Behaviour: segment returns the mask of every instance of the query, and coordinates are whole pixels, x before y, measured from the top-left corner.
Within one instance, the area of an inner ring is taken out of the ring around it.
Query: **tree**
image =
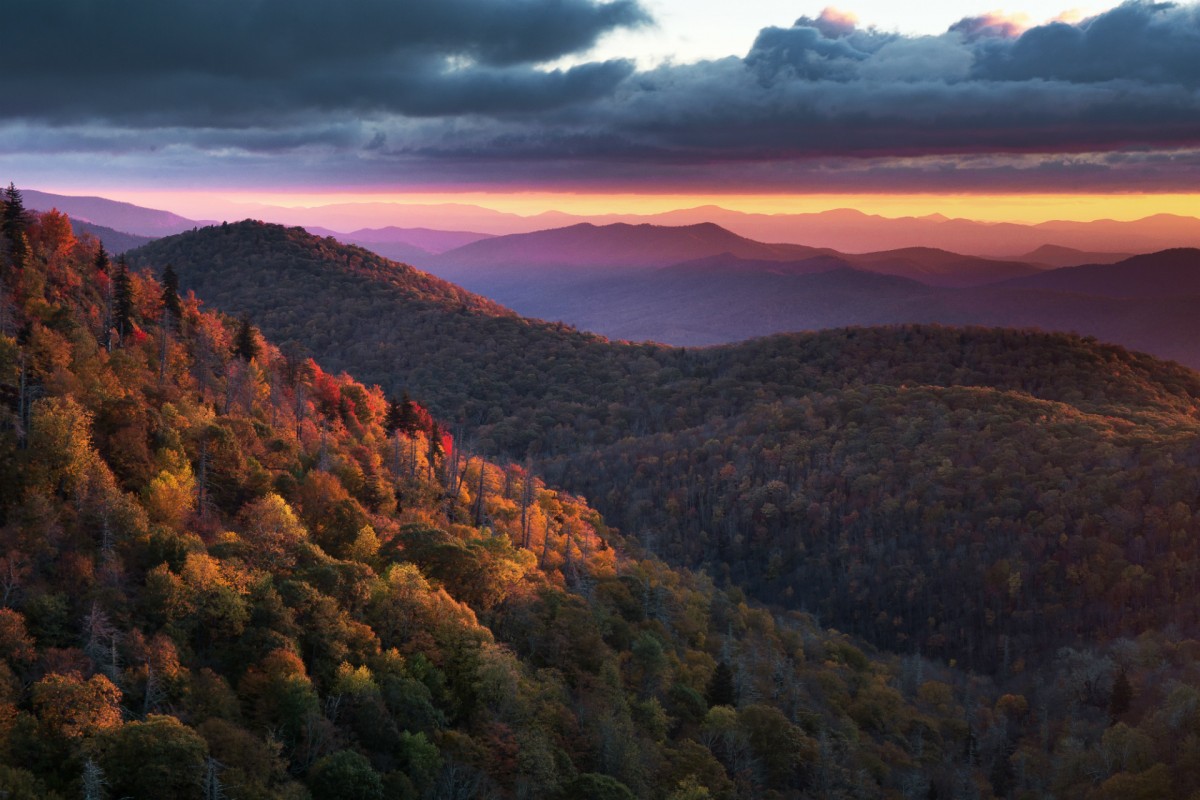
[[[31,216],[24,206],[23,197],[11,182],[9,186],[4,192],[2,203],[3,207],[0,211],[0,231],[8,242],[12,263],[18,268],[22,268],[26,263],[29,253],[27,231]]]
[[[114,302],[114,323],[120,340],[124,339],[132,329],[135,312],[132,281],[128,271],[128,265],[123,255],[118,258],[116,272],[113,278]]]
[[[248,362],[252,361],[260,355],[260,347],[248,314],[241,317],[239,328],[235,336],[232,350],[234,355]]]
[[[99,273],[107,274],[111,265],[109,256],[101,242],[97,249],[97,253],[93,263],[94,269]]]
[[[363,755],[350,750],[341,750],[317,761],[313,766],[308,777],[308,785],[314,797],[326,800],[381,800],[385,797],[382,779]]]
[[[95,675],[85,682],[78,674],[66,675],[51,673],[33,685],[31,692],[32,703],[38,717],[50,730],[67,739],[79,739],[103,731],[119,727],[121,723],[121,691],[105,676]]]
[[[247,554],[250,561],[257,566],[279,569],[289,568],[295,564],[297,551],[301,542],[307,538],[307,531],[286,501],[277,494],[272,493],[252,501],[244,506],[238,516],[244,530],[244,537],[249,547]]]
[[[1129,710],[1133,696],[1133,688],[1126,671],[1123,667],[1114,680],[1109,703],[1109,712],[1110,720],[1115,723]]]
[[[162,275],[162,288],[161,301],[163,309],[176,321],[182,318],[183,310],[181,299],[179,293],[179,278],[172,265],[168,264],[165,268]]]
[[[706,690],[706,699],[710,707],[719,706],[735,706],[737,701],[737,694],[732,670],[727,662],[721,661],[717,666]]]
[[[201,800],[203,796],[203,778],[208,749],[205,740],[195,731],[171,716],[149,715],[144,722],[132,722],[107,732],[98,739],[99,762],[109,782],[114,797],[168,797],[183,800]]]

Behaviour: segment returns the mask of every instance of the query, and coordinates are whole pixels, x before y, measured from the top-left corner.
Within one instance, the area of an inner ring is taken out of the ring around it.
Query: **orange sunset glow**
[[[606,215],[646,215],[710,205],[751,214],[804,214],[844,208],[886,217],[940,215],[992,222],[1036,223],[1056,219],[1082,221],[1103,219],[1134,220],[1157,214],[1196,214],[1200,200],[1191,193],[1139,194],[834,194],[830,195],[594,193],[474,191],[457,192],[317,191],[278,191],[244,190],[225,191],[135,190],[107,190],[107,197],[137,204],[174,209],[189,217],[207,219],[238,219],[252,215],[257,206],[272,206],[281,209],[311,209],[333,205],[408,205],[469,204],[510,214],[533,216],[555,211],[583,217],[602,217]],[[387,208],[362,209],[362,228],[377,224],[388,215]],[[100,187],[54,187],[63,194],[100,194]],[[393,223],[403,219],[403,210],[397,207]]]

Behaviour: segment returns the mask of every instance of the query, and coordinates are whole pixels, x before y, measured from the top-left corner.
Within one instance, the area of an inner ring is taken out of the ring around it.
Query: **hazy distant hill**
[[[578,272],[614,268],[652,268],[725,253],[741,258],[792,260],[823,254],[822,250],[796,245],[773,245],[750,240],[711,223],[675,227],[618,223],[604,226],[583,223],[566,227],[485,239],[450,251],[426,262],[429,269],[445,276],[465,277],[474,274],[485,274],[492,278],[501,273],[522,279],[532,279],[537,275],[561,270]]]
[[[154,237],[140,236],[119,231],[100,225],[72,219],[71,225],[76,234],[80,235],[85,233],[94,236],[102,242],[105,248],[110,254],[117,255],[136,248],[153,241]]]
[[[849,209],[799,214],[761,214],[736,211],[711,205],[654,214],[606,214],[585,216],[554,211],[528,217],[465,204],[349,203],[306,208],[263,206],[246,207],[246,212],[273,222],[347,230],[394,225],[475,231],[501,235],[533,232],[585,223],[601,226],[617,223],[633,225],[686,226],[712,222],[744,237],[760,241],[790,243],[857,253],[913,247],[931,247],[962,253],[1007,259],[1049,245],[1100,253],[1141,253],[1182,246],[1200,246],[1200,218],[1163,214],[1127,222],[1104,220],[1089,222],[1053,221],[1038,225],[982,222],[936,215],[890,218]]]
[[[1169,298],[1185,296],[1200,297],[1200,249],[1182,248],[1132,257],[1113,264],[1094,264],[1064,268],[1009,281],[1004,286],[1044,289],[1110,297],[1141,298]]]
[[[145,208],[128,203],[87,196],[69,196],[22,189],[25,204],[28,208],[45,211],[56,209],[69,215],[73,221],[89,222],[116,230],[148,237],[160,237],[192,229],[205,223],[188,219],[167,211]]]
[[[917,247],[931,247],[982,256],[1007,257],[1050,244],[1088,251],[1143,253],[1175,247],[1200,247],[1200,218],[1163,214],[1129,222],[1108,220],[1084,222],[1051,221],[1035,225],[981,222],[940,216],[889,218],[848,209],[805,214],[749,214],[709,206],[649,216],[638,220],[665,225],[688,225],[706,219],[744,236],[764,241],[800,242],[810,246],[832,248],[849,253]],[[611,217],[596,221],[627,221],[625,217]]]
[[[571,277],[606,278],[625,271],[642,272],[687,261],[723,258],[729,269],[746,269],[746,262],[794,262],[819,256],[837,258],[841,263],[867,271],[912,278],[935,286],[968,286],[1037,273],[1042,268],[1021,262],[989,260],[925,247],[852,255],[828,249],[786,244],[772,244],[751,240],[711,223],[683,226],[613,224],[601,226],[582,224],[562,228],[490,238],[417,262],[435,273],[492,297],[504,298],[544,280],[552,281],[555,293],[572,293]]]
[[[1177,250],[1135,257],[1119,264],[1069,268],[1044,272],[1023,264],[972,259],[938,251],[918,250],[906,258],[889,254],[819,256],[795,261],[740,259],[726,253],[656,269],[602,275],[559,273],[538,278],[537,269],[526,271],[526,279],[468,271],[461,282],[526,315],[565,322],[616,339],[694,346],[733,342],[774,333],[863,325],[918,323],[1028,327],[1086,334],[1200,368],[1200,315],[1195,312],[1200,280],[1195,250]],[[1023,277],[999,281],[1014,271]]]
[[[465,231],[451,231],[426,228],[403,228],[392,226],[373,229],[363,229],[342,233],[318,226],[306,226],[307,230],[315,235],[333,237],[345,243],[362,246],[389,259],[405,263],[419,263],[428,260],[431,256],[487,238],[492,235]]]
[[[848,263],[857,268],[872,272],[906,277],[932,286],[962,287],[979,285],[1018,276],[1034,275],[1041,271],[1041,267],[1025,262],[996,260],[964,255],[928,247],[914,247],[863,254],[843,256]]]
[[[1055,245],[1045,245],[1029,252],[1018,256],[1014,259],[1022,262],[1039,264],[1052,268],[1070,267],[1091,264],[1105,264],[1118,262],[1131,257],[1134,253],[1109,253],[1091,252]]]

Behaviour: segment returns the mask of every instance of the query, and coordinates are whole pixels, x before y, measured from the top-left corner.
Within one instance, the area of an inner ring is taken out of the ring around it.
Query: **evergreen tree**
[[[182,319],[183,309],[179,292],[179,280],[177,274],[169,263],[165,268],[162,275],[162,289],[161,302],[164,310],[177,320]]]
[[[709,683],[706,693],[706,699],[710,707],[719,706],[736,706],[737,696],[733,673],[727,662],[721,661],[717,666],[713,676]]]
[[[429,433],[429,438],[427,452],[427,457],[432,468],[436,460],[444,454],[442,443],[442,430],[440,425],[435,420]]]
[[[0,228],[8,245],[11,263],[17,268],[23,268],[28,258],[29,247],[26,235],[31,216],[24,206],[23,197],[11,182],[9,186],[4,192],[0,217]]]
[[[401,402],[393,396],[389,401],[388,407],[385,419],[385,429],[389,436],[394,435],[401,427],[403,414]]]
[[[239,328],[234,341],[233,354],[248,362],[254,360],[260,354],[260,347],[248,315],[242,315]]]
[[[124,255],[118,258],[116,271],[113,278],[114,300],[114,322],[119,338],[123,340],[132,329],[135,314],[132,283]]]
[[[1114,680],[1109,703],[1109,712],[1110,720],[1115,724],[1130,708],[1133,696],[1133,688],[1126,671],[1123,667]]]
[[[97,272],[107,274],[110,266],[110,258],[101,242],[94,261],[94,267]]]

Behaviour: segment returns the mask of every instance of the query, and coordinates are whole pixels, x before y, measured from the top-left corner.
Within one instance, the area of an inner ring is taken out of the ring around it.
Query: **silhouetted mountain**
[[[981,285],[1013,277],[1037,274],[1042,269],[1027,262],[995,260],[963,255],[929,247],[915,247],[870,253],[842,256],[849,264],[864,270],[905,277],[933,286],[958,287]]]
[[[579,215],[553,211],[527,217],[464,204],[357,203],[304,208],[289,208],[261,205],[246,208],[246,212],[279,223],[349,230],[367,225],[373,227],[401,224],[407,227],[454,228],[502,235],[533,232],[585,223],[601,226],[617,223],[633,225],[684,226],[713,222],[741,236],[760,241],[790,243],[857,253],[916,247],[934,247],[959,253],[1007,259],[1047,244],[1088,251],[1142,253],[1174,247],[1200,246],[1200,218],[1160,214],[1128,222],[1105,220],[1090,222],[1053,221],[1038,225],[982,222],[934,214],[917,217],[889,218],[848,209],[798,214],[768,214],[740,212],[711,205],[653,214],[621,214]]]
[[[950,219],[940,216],[889,218],[848,209],[802,214],[751,214],[707,206],[632,219],[620,214],[595,221],[641,221],[664,225],[687,225],[703,220],[713,222],[741,235],[760,240],[776,242],[800,242],[810,246],[853,252],[889,250],[913,247],[934,247],[954,252],[993,257],[1009,257],[1016,252],[1030,251],[1048,244],[1090,251],[1144,253],[1173,247],[1200,246],[1200,218],[1162,214],[1132,221],[1101,220],[1088,222],[1052,221],[1035,225],[981,222],[967,219]]]
[[[584,289],[572,281],[592,281],[629,274],[636,279],[652,269],[686,261],[710,260],[704,269],[710,274],[719,262],[732,270],[763,269],[765,262],[791,262],[795,271],[798,262],[821,256],[867,271],[904,277],[939,286],[973,286],[1036,273],[1041,269],[1026,263],[990,260],[931,248],[916,248],[854,255],[798,245],[770,244],[744,238],[714,224],[673,227],[616,223],[604,226],[587,224],[487,239],[416,262],[425,268],[478,292],[514,304],[514,297],[527,296],[535,286],[560,295],[565,303]],[[811,272],[812,263],[802,268]],[[523,306],[524,313],[535,313]]]
[[[1032,288],[1122,298],[1171,298],[1185,296],[1200,296],[1200,249],[1180,248],[1128,258],[1114,264],[1095,264],[1064,268],[1006,282],[1005,286]]]
[[[1134,253],[1107,253],[1091,252],[1054,245],[1046,245],[1014,258],[1018,261],[1043,265],[1050,268],[1057,268],[1077,266],[1089,264],[1101,264],[1114,263],[1131,257]]]
[[[401,228],[393,226],[375,229],[362,229],[347,233],[343,233],[316,226],[306,226],[307,230],[315,235],[330,236],[348,244],[355,244],[371,250],[391,260],[407,263],[421,263],[428,260],[430,256],[487,238],[492,235],[463,231],[449,231],[424,228]]]
[[[734,342],[775,333],[859,325],[922,323],[1037,328],[1090,335],[1200,368],[1200,315],[1193,310],[1197,279],[1190,250],[1131,258],[1131,270],[1117,265],[1056,270],[998,283],[962,287],[934,286],[882,272],[890,268],[928,276],[914,260],[838,254],[791,261],[742,259],[724,254],[656,270],[626,271],[603,275],[562,272],[540,278],[527,272],[524,279],[472,275],[463,281],[520,313],[544,319],[560,320],[613,339],[697,346]],[[930,258],[930,271],[965,264],[979,278],[1011,270],[1032,271],[1024,265],[958,257],[938,251],[920,250],[915,254]],[[948,270],[940,279],[949,282],[957,273]]]
[[[405,243],[435,254],[440,253],[486,239],[493,238],[492,234],[467,231],[439,230],[421,227],[415,228],[401,228],[392,226],[383,228],[358,230],[346,234],[356,244],[363,245],[381,243]]]
[[[154,237],[140,236],[119,231],[100,225],[72,219],[71,226],[77,235],[88,234],[98,238],[110,254],[118,255],[153,241]]]
[[[737,235],[715,224],[705,223],[681,227],[617,224],[598,226],[587,222],[572,226],[491,238],[449,251],[428,262],[430,270],[443,275],[467,275],[477,271],[490,276],[502,273],[532,277],[536,271],[567,270],[579,272],[608,268],[627,268],[640,269],[666,266],[683,261],[727,253],[740,258],[776,260],[796,260],[826,252],[805,246],[764,244]]]
[[[88,222],[117,230],[148,237],[159,237],[189,230],[206,223],[188,219],[167,211],[145,208],[129,203],[90,196],[70,196],[53,194],[31,190],[22,190],[26,207],[44,211],[56,209],[66,214],[76,221]]]

